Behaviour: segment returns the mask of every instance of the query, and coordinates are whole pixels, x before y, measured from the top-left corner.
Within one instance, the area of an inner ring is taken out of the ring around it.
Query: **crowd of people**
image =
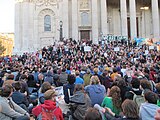
[[[82,41],[78,43],[77,41],[70,39],[53,45],[47,46],[39,50],[32,53],[25,53],[22,55],[14,55],[11,57],[6,56],[2,60],[0,66],[0,119],[9,120],[28,120],[32,115],[35,119],[42,120],[52,119],[62,120],[66,119],[67,120],[149,120],[160,119],[160,67],[160,52],[154,48],[150,49],[150,47],[144,44],[144,45],[137,46],[134,44],[122,41],[114,41],[106,43],[94,44],[90,41]],[[69,109],[67,113],[64,113],[63,109],[59,105],[59,101],[57,98],[56,88],[61,86],[63,87],[64,103]],[[87,46],[91,49],[86,49]]]

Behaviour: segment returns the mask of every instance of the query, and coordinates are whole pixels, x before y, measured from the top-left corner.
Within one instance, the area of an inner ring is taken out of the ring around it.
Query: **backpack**
[[[141,104],[145,102],[145,100],[143,96],[141,95],[137,95],[132,91],[130,91],[133,95],[134,93],[133,100],[138,106],[140,109]]]
[[[56,117],[54,113],[57,108],[57,107],[53,110],[48,110],[42,107],[42,112],[38,115],[37,120],[56,120]]]

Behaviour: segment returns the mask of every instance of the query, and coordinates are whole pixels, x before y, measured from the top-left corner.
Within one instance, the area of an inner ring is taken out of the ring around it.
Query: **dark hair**
[[[160,93],[160,83],[157,83],[156,86],[156,90],[158,93],[159,95]]]
[[[144,70],[144,72],[149,74],[149,69],[145,67]]]
[[[4,97],[9,97],[11,93],[12,91],[13,93],[13,87],[11,85],[7,84],[8,85],[3,86],[1,90],[1,96]]]
[[[55,69],[57,68],[53,69],[53,73],[56,74],[57,74],[57,69]]]
[[[138,107],[136,103],[132,100],[126,99],[122,104],[122,110],[124,114],[126,117],[127,118],[134,119],[138,118],[137,119],[139,118],[138,111]]]
[[[117,68],[113,68],[113,73],[117,72]]]
[[[11,79],[12,81],[14,79],[14,75],[13,74],[9,74],[7,78],[7,80]]]
[[[63,67],[62,70],[62,72],[65,72],[66,70],[67,69]]]
[[[140,83],[141,83],[141,87],[144,89],[148,89],[151,90],[151,85],[149,81],[147,80],[141,80]]]
[[[74,84],[75,82],[75,78],[76,80],[75,75],[71,74],[69,74],[67,80],[69,83],[70,84]]]
[[[27,76],[24,74],[23,73],[20,77],[20,81],[21,80],[27,79]]]
[[[132,92],[128,91],[125,93],[124,99],[128,99],[133,100],[133,96],[134,96]]]
[[[20,90],[22,86],[20,82],[19,81],[14,83],[13,82],[13,87],[14,87],[16,91]]]
[[[102,120],[102,117],[98,110],[94,108],[89,108],[86,113],[85,116],[85,120]]]
[[[51,84],[48,82],[44,82],[41,87],[41,93],[45,93],[47,90],[51,89]]]
[[[148,91],[144,93],[145,100],[149,101],[148,102],[148,103],[157,104],[158,97],[157,94],[151,91]]]
[[[29,74],[28,79],[28,81],[34,81],[34,77],[33,74]]]
[[[131,82],[133,88],[139,88],[140,86],[140,80],[137,78],[133,78]]]

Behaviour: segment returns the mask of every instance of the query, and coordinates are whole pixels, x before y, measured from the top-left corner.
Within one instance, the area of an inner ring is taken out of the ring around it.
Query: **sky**
[[[0,0],[0,32],[14,32],[14,18],[15,12],[14,14],[15,10],[14,12],[15,8],[15,0]]]

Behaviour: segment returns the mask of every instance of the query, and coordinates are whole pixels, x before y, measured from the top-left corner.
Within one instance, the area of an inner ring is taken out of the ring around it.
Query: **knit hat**
[[[57,95],[55,91],[51,89],[49,90],[47,90],[44,94],[45,101],[46,100],[48,100],[52,98],[52,96],[56,96]]]

